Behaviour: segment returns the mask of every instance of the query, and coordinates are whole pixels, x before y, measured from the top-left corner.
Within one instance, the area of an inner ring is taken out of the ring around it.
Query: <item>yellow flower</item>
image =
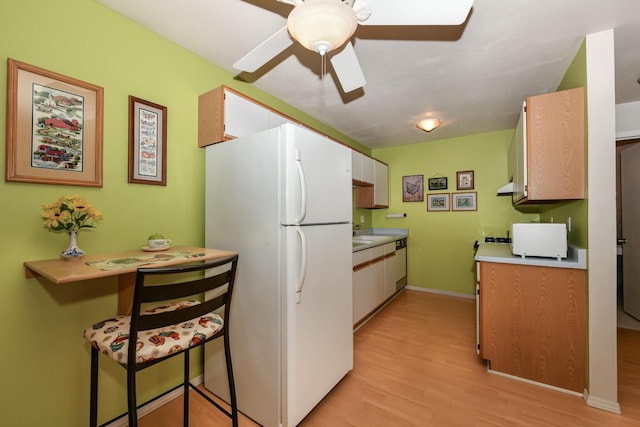
[[[81,197],[77,195],[63,195],[55,203],[46,203],[42,205],[43,211],[42,215],[45,227],[53,231],[74,230],[78,230],[82,228],[89,228],[96,227],[98,221],[102,219],[102,213]]]

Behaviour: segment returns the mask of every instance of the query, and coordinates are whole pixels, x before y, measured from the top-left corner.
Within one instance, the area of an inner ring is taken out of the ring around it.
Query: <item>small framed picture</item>
[[[448,181],[447,177],[434,177],[428,179],[428,186],[430,191],[437,190],[446,190],[448,187]]]
[[[453,200],[452,211],[477,211],[477,192],[462,192],[460,193],[453,193]]]
[[[474,189],[474,170],[468,171],[460,171],[456,173],[457,179],[457,190],[470,190]]]
[[[411,176],[403,176],[403,202],[421,202],[424,200],[423,181],[423,175],[413,175]]]
[[[427,194],[427,211],[450,211],[450,193],[438,193],[436,194]]]
[[[163,106],[131,96],[129,97],[129,183],[149,184],[166,186],[167,150],[167,108]]]

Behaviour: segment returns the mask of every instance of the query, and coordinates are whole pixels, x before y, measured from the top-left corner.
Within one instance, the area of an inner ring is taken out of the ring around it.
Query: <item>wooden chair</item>
[[[137,427],[136,380],[136,372],[184,352],[184,382],[171,390],[183,387],[184,397],[184,427],[188,425],[190,387],[231,418],[233,427],[238,426],[238,414],[228,335],[230,314],[230,305],[238,259],[236,255],[203,263],[157,268],[141,268],[137,270],[132,312],[131,316],[119,316],[99,322],[85,329],[84,336],[91,346],[90,426],[97,427],[97,407],[98,365],[99,353],[105,354],[125,368],[127,372],[128,418],[130,427]],[[219,337],[223,337],[229,387],[231,412],[222,407],[189,381],[189,354],[191,350]],[[202,302],[183,298],[197,296],[214,290],[214,298]],[[165,303],[150,309],[149,303]],[[224,318],[217,314],[224,305]],[[206,274],[202,274],[208,269],[214,269]]]

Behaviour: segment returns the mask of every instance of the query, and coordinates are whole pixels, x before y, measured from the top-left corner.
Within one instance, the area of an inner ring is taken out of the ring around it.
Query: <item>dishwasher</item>
[[[396,291],[401,289],[407,285],[407,238],[396,240]]]

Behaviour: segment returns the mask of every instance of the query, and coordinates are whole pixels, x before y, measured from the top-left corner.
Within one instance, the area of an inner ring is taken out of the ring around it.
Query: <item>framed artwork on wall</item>
[[[167,108],[163,106],[129,95],[129,183],[149,184],[166,186],[167,150]]]
[[[460,171],[456,173],[457,181],[457,190],[470,190],[474,189],[474,171],[470,170],[471,171]]]
[[[452,211],[477,211],[477,192],[462,192],[460,193],[453,193]]]
[[[448,181],[447,177],[433,177],[428,179],[428,186],[430,191],[439,190],[446,190],[448,187]]]
[[[427,211],[444,211],[448,212],[450,209],[450,193],[436,193],[434,194],[427,194]]]
[[[31,183],[102,187],[103,106],[104,88],[9,58],[8,63],[7,105],[6,180]]]
[[[424,200],[423,179],[423,175],[413,175],[411,176],[403,176],[402,184],[403,186],[403,202],[421,202]]]

